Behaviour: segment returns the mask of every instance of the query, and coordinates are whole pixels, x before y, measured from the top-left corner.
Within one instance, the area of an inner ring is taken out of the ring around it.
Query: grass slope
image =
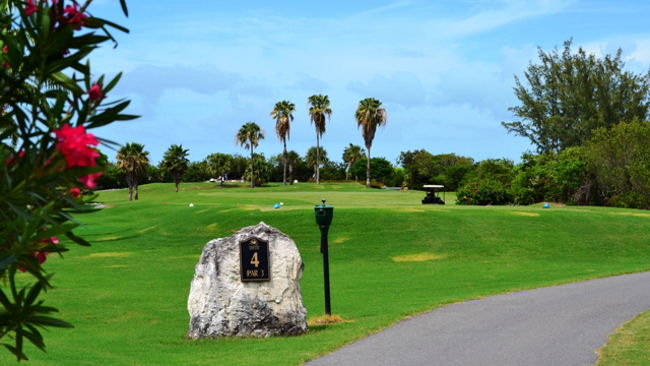
[[[99,199],[109,207],[99,212],[78,217],[86,225],[77,232],[93,243],[91,248],[75,247],[62,259],[51,257],[45,265],[48,271],[56,273],[53,282],[57,288],[48,293],[47,304],[60,308],[62,317],[77,327],[71,330],[51,330],[46,333],[47,354],[30,348],[30,365],[295,365],[388,326],[402,318],[449,303],[511,291],[650,269],[650,212],[590,207],[483,207],[422,205],[423,192],[368,190],[356,184],[302,184],[286,187],[275,185],[264,188],[220,188],[217,183],[182,184],[180,193],[174,193],[172,184],[142,185],[139,201],[128,202],[126,190],[102,192]],[[240,228],[263,221],[282,230],[296,241],[306,266],[301,284],[309,319],[323,315],[322,259],[313,207],[322,198],[335,207],[330,236],[330,269],[333,312],[350,321],[313,327],[306,336],[262,339],[226,339],[191,341],[184,338],[189,322],[186,303],[194,268],[204,244],[214,238],[228,236]],[[0,355],[0,365],[12,362],[6,353]],[[272,210],[273,203],[284,202],[282,209]]]
[[[650,365],[650,310],[639,315],[623,325],[621,328],[617,329],[616,333],[610,336],[609,342],[599,351],[601,357],[595,366],[645,366]]]

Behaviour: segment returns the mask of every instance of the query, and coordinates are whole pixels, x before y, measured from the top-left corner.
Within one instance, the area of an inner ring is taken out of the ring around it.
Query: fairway
[[[86,225],[75,232],[94,244],[88,248],[71,245],[63,260],[52,255],[43,266],[54,274],[54,289],[47,294],[46,304],[60,308],[60,317],[76,326],[72,330],[52,329],[44,332],[48,353],[27,347],[30,365],[296,365],[392,324],[407,316],[450,303],[512,291],[650,269],[650,215],[647,211],[592,207],[491,206],[421,205],[424,192],[375,190],[351,183],[276,185],[260,188],[220,187],[218,183],[183,183],[176,194],[171,183],[140,186],[140,201],[127,202],[127,190],[101,192],[97,200],[108,206],[99,212],[76,217]],[[213,238],[228,236],[243,227],[264,221],[294,238],[306,266],[301,285],[309,320],[324,314],[320,234],[314,218],[314,207],[324,197],[334,208],[334,219],[329,233],[332,312],[346,320],[342,323],[312,326],[307,336],[260,339],[244,338],[192,341],[185,338],[189,320],[186,304],[191,278],[203,246]],[[0,364],[13,364],[6,351],[0,355]],[[274,211],[273,204],[283,202],[282,208]],[[453,201],[453,194],[446,193],[447,201]]]

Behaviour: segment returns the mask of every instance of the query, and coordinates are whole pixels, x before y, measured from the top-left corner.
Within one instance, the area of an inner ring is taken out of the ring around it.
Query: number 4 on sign
[[[259,263],[260,263],[258,259],[258,252],[254,252],[250,262],[253,265],[257,268],[259,267]]]

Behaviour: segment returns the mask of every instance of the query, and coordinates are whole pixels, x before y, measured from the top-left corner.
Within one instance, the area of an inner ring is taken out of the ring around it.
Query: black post
[[[322,199],[322,204],[315,206],[316,223],[318,224],[321,234],[321,246],[320,250],[323,256],[324,291],[325,293],[325,311],[327,315],[331,315],[330,298],[329,264],[328,251],[328,231],[332,221],[333,215],[333,206],[325,205],[325,199]]]
[[[327,230],[321,230],[321,252],[323,255],[323,266],[324,282],[325,304],[325,312],[327,315],[331,315],[330,296],[329,272],[328,249],[328,243]]]

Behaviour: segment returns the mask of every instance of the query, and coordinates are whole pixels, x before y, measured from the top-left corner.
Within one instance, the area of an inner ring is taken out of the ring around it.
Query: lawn
[[[646,311],[627,322],[612,335],[610,335],[610,340],[600,351],[601,358],[595,366],[645,366],[650,365],[650,352],[648,347],[650,343],[650,311]]]
[[[372,190],[356,184],[301,184],[285,187],[275,184],[264,188],[220,187],[218,183],[181,184],[181,191],[175,194],[171,183],[140,186],[140,201],[128,202],[126,190],[102,192],[98,200],[108,205],[101,212],[77,216],[86,225],[76,231],[94,244],[89,248],[71,245],[63,260],[52,256],[45,264],[47,270],[56,274],[53,281],[56,288],[48,293],[46,303],[61,309],[61,317],[77,326],[73,329],[55,329],[45,332],[48,353],[29,348],[30,365],[296,365],[412,315],[446,304],[506,292],[650,269],[650,212],[596,207],[498,207],[484,207],[421,205],[424,192]],[[296,337],[225,339],[192,341],[185,338],[189,320],[186,303],[194,267],[206,242],[214,238],[228,236],[242,227],[264,221],[294,238],[306,265],[301,285],[309,319],[323,315],[322,257],[319,251],[320,238],[312,207],[322,198],[335,207],[330,236],[330,269],[333,313],[340,315],[346,322],[312,327],[307,335]],[[0,365],[12,362],[6,352],[0,355]],[[278,202],[285,203],[279,211],[271,208]],[[453,201],[453,194],[446,194],[447,201]]]

